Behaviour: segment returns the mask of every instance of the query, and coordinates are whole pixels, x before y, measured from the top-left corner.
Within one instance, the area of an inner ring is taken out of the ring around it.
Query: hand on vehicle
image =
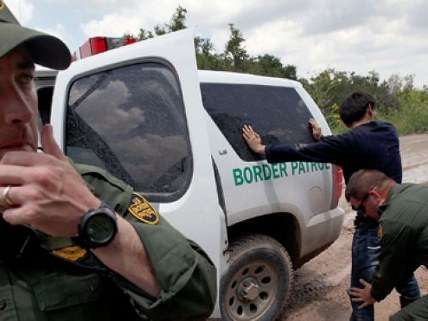
[[[310,128],[312,132],[312,135],[315,140],[318,141],[321,139],[322,135],[321,128],[317,122],[316,123],[315,119],[311,118],[308,123],[309,123]]]
[[[44,153],[21,151],[7,152],[0,163],[0,192],[4,197],[6,187],[11,186],[7,194],[7,199],[9,206],[3,213],[4,220],[13,225],[27,225],[53,236],[75,236],[78,232],[78,225],[83,214],[90,209],[99,207],[101,202],[91,192],[81,177],[71,165],[53,138],[52,127],[48,125],[43,127],[42,136],[42,145]]]
[[[255,131],[253,129],[250,125],[244,125],[242,130],[243,134],[242,132],[243,137],[250,148],[252,150],[256,153],[261,154],[265,154],[265,145],[262,144],[262,141],[260,135]]]
[[[363,287],[364,288],[356,288],[354,287],[350,289],[350,294],[353,298],[352,297],[352,301],[357,302],[362,302],[362,303],[359,307],[359,308],[363,308],[373,304],[377,301],[371,296],[371,293],[372,285],[366,281],[362,279],[359,280]]]

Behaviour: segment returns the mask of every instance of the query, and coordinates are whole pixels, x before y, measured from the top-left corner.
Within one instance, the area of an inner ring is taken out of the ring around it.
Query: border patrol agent
[[[0,0],[0,271],[0,321],[25,320],[142,320],[200,320],[209,317],[215,303],[216,285],[216,269],[198,245],[186,239],[163,219],[144,197],[134,192],[132,188],[99,168],[70,163],[54,141],[51,126],[45,126],[41,132],[42,153],[35,153],[38,144],[37,99],[33,80],[35,63],[55,69],[66,69],[70,63],[70,52],[63,42],[52,36],[20,26],[5,4]]]
[[[356,302],[360,302],[362,307],[367,306],[383,299],[392,291],[395,280],[404,275],[410,275],[421,265],[428,266],[428,186],[413,184],[397,184],[391,179],[379,171],[371,170],[360,170],[351,177],[346,190],[346,198],[354,206],[364,208],[366,214],[375,220],[380,221],[378,235],[381,240],[381,250],[379,267],[372,283],[361,280],[364,288],[351,288],[351,294]],[[419,321],[428,320],[428,294],[407,306],[389,319],[393,321],[403,321],[408,320]]]

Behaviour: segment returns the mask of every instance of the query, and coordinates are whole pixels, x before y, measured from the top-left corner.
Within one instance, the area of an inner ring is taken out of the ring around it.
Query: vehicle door
[[[201,88],[204,106],[208,113],[215,123],[210,137],[215,160],[222,169],[221,173],[229,224],[234,224],[259,215],[284,212],[292,213],[302,220],[301,224],[310,225],[310,221],[331,209],[331,164],[299,162],[299,161],[270,164],[250,151],[242,137],[241,130],[244,124],[252,125],[260,134],[265,144],[278,143],[305,144],[314,142],[308,127],[308,120],[316,114],[317,108],[304,101],[294,83],[279,79],[259,77],[226,78],[216,82],[206,76],[201,83]],[[318,121],[324,122],[322,115],[316,115]],[[218,134],[217,126],[224,135]]]
[[[67,155],[76,162],[90,164],[101,167],[128,183],[150,200],[163,216],[187,237],[195,241],[204,248],[216,265],[220,267],[226,242],[224,215],[219,205],[202,106],[197,73],[193,36],[190,31],[185,30],[119,48],[74,62],[69,69],[58,74],[54,95],[51,121],[54,126],[54,135]]]

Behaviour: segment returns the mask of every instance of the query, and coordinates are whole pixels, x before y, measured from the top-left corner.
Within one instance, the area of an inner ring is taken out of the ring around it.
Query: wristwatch
[[[116,213],[110,208],[106,204],[102,203],[100,207],[96,209],[91,209],[82,216],[78,228],[78,234],[76,241],[78,244],[86,248],[92,249],[102,247],[108,245],[114,238],[117,233],[117,222]]]

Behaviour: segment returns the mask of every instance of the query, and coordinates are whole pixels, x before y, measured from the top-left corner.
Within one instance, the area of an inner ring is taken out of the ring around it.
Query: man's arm
[[[0,180],[3,184],[12,186],[8,195],[14,206],[4,211],[3,216],[4,220],[13,225],[26,225],[53,236],[65,236],[72,237],[78,234],[78,225],[82,216],[90,209],[94,209],[100,207],[101,201],[92,194],[81,177],[74,169],[54,141],[51,126],[45,126],[42,135],[42,144],[45,154],[26,152],[9,152],[3,158],[0,165]],[[160,290],[154,273],[143,246],[134,229],[125,220],[118,218],[118,232],[113,242],[104,248],[94,251],[101,261],[113,270],[154,296],[158,296]]]
[[[409,263],[407,257],[409,251],[412,247],[412,243],[415,233],[408,227],[396,222],[388,222],[379,228],[384,228],[384,234],[381,245],[380,264],[378,270],[375,274],[371,285],[364,280],[360,280],[364,288],[351,288],[350,293],[353,301],[362,303],[360,307],[364,307],[368,305],[372,304],[376,301],[381,301],[391,292],[395,285],[395,282],[402,277],[404,273],[414,272],[405,265]]]
[[[208,317],[214,307],[216,292],[216,270],[208,258],[198,246],[186,239],[161,218],[158,225],[145,224],[132,217],[118,217],[118,232],[114,240],[104,248],[93,250],[94,254],[113,272],[112,277],[128,296],[136,309],[154,320],[166,320],[173,314],[176,320],[190,320]],[[51,128],[47,127],[43,130],[42,143],[45,153],[25,152],[9,152],[0,161],[0,180],[4,186],[12,185],[7,198],[14,205],[3,212],[3,219],[13,225],[26,225],[52,236],[73,237],[78,234],[78,225],[83,214],[90,209],[99,207],[101,202],[89,189],[86,183],[62,153],[53,139]],[[0,193],[5,189],[1,186]]]
[[[303,145],[296,146],[289,144],[280,144],[264,145],[259,134],[249,125],[245,125],[243,128],[243,137],[252,151],[261,155],[265,155],[268,162],[272,163],[292,161],[301,161],[314,162],[331,163],[341,165],[348,159],[352,158],[354,151],[352,138],[349,134],[335,135],[324,137],[319,142]]]
[[[136,230],[155,269],[157,279],[161,288],[161,294],[156,298],[148,298],[122,280],[116,279],[117,283],[133,301],[135,305],[140,307],[149,318],[155,320],[170,320],[173,314],[175,320],[204,320],[209,317],[216,301],[216,269],[208,257],[199,246],[191,241],[187,240],[161,216],[159,224],[153,225],[143,223],[128,213],[125,217]]]
[[[150,262],[161,290],[158,297],[151,297],[144,291],[118,273],[108,273],[117,286],[129,297],[136,312],[141,313],[153,320],[168,320],[172,314],[175,320],[201,320],[207,318],[212,311],[216,298],[216,269],[208,257],[198,245],[187,239],[169,224],[166,219],[159,214],[144,197],[133,191],[132,187],[112,176],[100,168],[81,164],[73,164],[95,195],[101,195],[103,201],[118,212],[132,227],[137,233],[141,243]],[[104,268],[90,256],[85,256],[77,263],[96,270]]]
[[[402,275],[409,272],[407,266],[409,264],[408,255],[412,248],[414,248],[413,240],[416,234],[410,227],[397,222],[387,221],[383,221],[381,225],[384,231],[384,235],[381,241],[381,253],[379,258],[380,262],[377,273],[375,273],[371,292],[372,297],[377,301],[383,300],[392,290],[395,285],[395,282],[402,277]]]
[[[137,233],[130,223],[118,215],[117,223],[118,225],[118,232],[113,241],[106,246],[92,250],[97,257],[109,268],[119,274],[140,288],[145,290],[148,294],[154,297],[158,297],[160,293],[160,286],[157,281],[154,270],[144,247]]]

